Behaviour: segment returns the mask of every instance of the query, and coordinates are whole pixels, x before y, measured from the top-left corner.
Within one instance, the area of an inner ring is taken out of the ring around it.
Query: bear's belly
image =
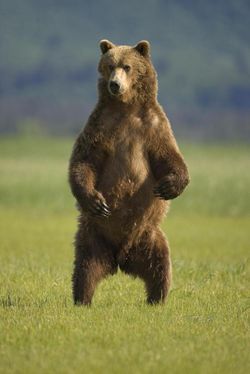
[[[108,219],[103,218],[97,219],[96,222],[105,235],[118,242],[121,238],[129,236],[133,232],[139,231],[141,227],[148,223],[153,224],[157,224],[160,220],[166,209],[166,203],[154,197],[153,192],[155,181],[149,167],[148,161],[141,148],[135,146],[125,149],[122,145],[117,151],[114,156],[110,157],[106,162],[97,185],[97,190],[101,192],[105,198],[111,210],[111,215]]]
[[[143,151],[142,145],[138,143],[133,144],[132,142],[127,143],[126,141],[124,142],[119,142],[113,154],[108,157],[103,168],[102,174],[100,176],[98,181],[97,188],[103,194],[106,199],[108,204],[113,211],[121,208],[133,200],[137,200],[140,195],[150,193],[151,196],[154,182],[152,174],[150,170],[148,160]]]

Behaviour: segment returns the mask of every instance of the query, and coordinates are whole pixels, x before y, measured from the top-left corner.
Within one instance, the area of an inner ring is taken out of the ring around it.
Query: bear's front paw
[[[102,217],[106,217],[110,216],[111,212],[110,209],[106,203],[104,197],[99,193],[98,193],[90,199],[88,203],[88,209],[91,215],[93,216]]]
[[[168,200],[173,199],[179,195],[179,192],[176,185],[176,177],[174,174],[170,174],[170,175],[163,178],[155,187],[153,191],[155,196],[161,199]]]

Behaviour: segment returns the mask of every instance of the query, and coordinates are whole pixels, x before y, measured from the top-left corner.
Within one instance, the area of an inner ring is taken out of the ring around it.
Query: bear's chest
[[[135,116],[129,116],[131,117],[119,118],[116,123],[111,123],[111,127],[109,131],[107,131],[107,137],[109,146],[108,155],[109,160],[114,163],[115,167],[124,171],[129,174],[138,174],[142,168],[142,163],[144,166],[145,156],[145,139],[143,135],[143,130],[142,123],[141,119]]]
[[[121,198],[126,195],[129,196],[133,195],[145,181],[148,177],[149,171],[147,155],[145,144],[145,139],[143,136],[140,120],[136,118],[127,118],[113,124],[108,130],[105,137],[106,151],[106,156],[99,182],[99,186],[102,191],[105,191],[104,195],[112,193],[114,195]]]

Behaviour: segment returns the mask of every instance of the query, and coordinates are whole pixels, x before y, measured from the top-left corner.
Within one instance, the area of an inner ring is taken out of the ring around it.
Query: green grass
[[[190,168],[192,182],[185,194],[172,203],[172,207],[167,219],[163,224],[171,245],[174,277],[172,290],[166,305],[153,307],[146,305],[143,284],[120,273],[102,282],[98,288],[91,308],[73,307],[71,297],[71,275],[73,255],[72,241],[76,226],[76,210],[67,183],[67,164],[72,144],[72,139],[22,138],[5,138],[0,141],[0,253],[1,261],[0,284],[0,373],[207,373],[246,373],[250,371],[249,348],[249,277],[250,183],[250,159],[247,147],[232,145],[186,145],[182,147]]]

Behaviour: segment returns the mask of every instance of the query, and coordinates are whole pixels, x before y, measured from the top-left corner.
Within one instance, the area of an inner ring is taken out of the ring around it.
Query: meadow
[[[67,182],[67,165],[74,139],[24,136],[0,139],[0,259],[1,263],[0,280],[0,373],[220,373],[250,373],[249,348],[249,250],[250,216],[250,155],[247,145],[227,144],[180,144],[189,166],[192,179],[190,186],[183,195],[172,203],[170,212],[162,227],[168,236],[171,248],[173,264],[173,286],[166,305],[148,306],[145,302],[145,294],[142,282],[119,273],[103,281],[98,288],[91,308],[76,307],[72,306],[71,287],[71,276],[73,256],[72,244],[75,230],[77,213]]]

